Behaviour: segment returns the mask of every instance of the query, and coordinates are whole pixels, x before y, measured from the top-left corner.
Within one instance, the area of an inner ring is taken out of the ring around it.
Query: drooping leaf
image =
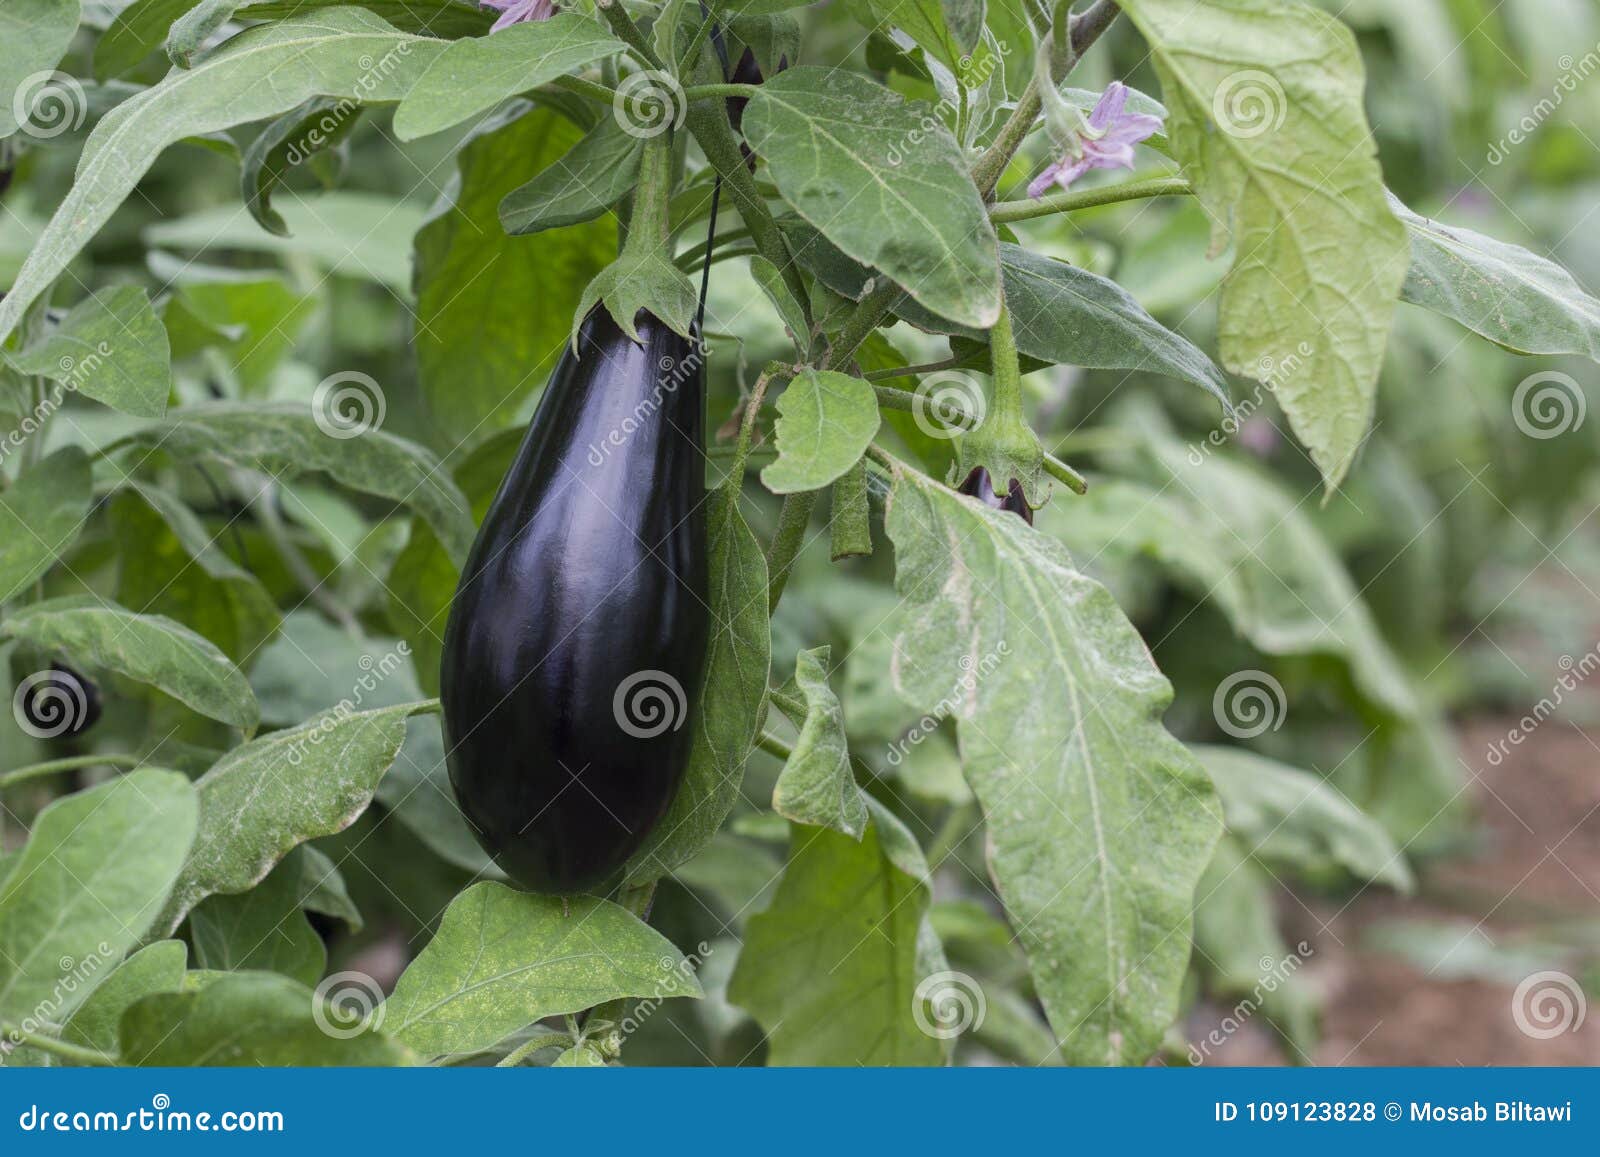
[[[171,24],[166,42],[167,55],[177,67],[187,69],[193,64],[193,59],[205,42],[232,18],[236,9],[243,6],[243,0],[201,0]]]
[[[116,107],[99,121],[85,146],[74,183],[38,239],[0,307],[0,341],[10,335],[25,312],[100,229],[166,147],[181,140],[281,114],[315,95],[345,97],[371,102],[396,101],[443,47],[442,42],[402,33],[361,9],[347,7],[245,30],[190,71],[177,71]]]
[[[762,549],[737,508],[739,479],[733,479],[713,497],[708,523],[709,583],[712,627],[705,674],[691,719],[694,736],[686,775],[666,814],[627,865],[628,883],[638,884],[662,876],[698,853],[712,838],[738,798],[746,758],[761,722],[771,658],[771,639],[766,605],[767,567]]]
[[[1251,854],[1276,865],[1312,873],[1347,872],[1361,880],[1378,882],[1408,893],[1414,882],[1404,856],[1381,826],[1354,806],[1335,787],[1312,774],[1231,746],[1195,745],[1191,747],[1211,776],[1223,805],[1228,830]]]
[[[962,56],[975,43],[977,30],[982,24],[982,6],[977,7],[977,28],[972,27],[969,19],[961,21],[967,40],[959,41],[947,19],[947,10],[960,8],[955,0],[880,0],[847,0],[846,10],[867,29],[881,30],[888,26],[897,28],[911,38],[916,44],[953,71],[958,68]]]
[[[339,437],[324,431],[311,407],[291,404],[220,403],[183,407],[166,422],[131,435],[116,446],[157,447],[185,461],[208,456],[285,479],[320,470],[352,489],[408,505],[426,519],[456,560],[464,559],[474,533],[465,500],[429,451],[374,426],[355,432],[355,436]]]
[[[853,775],[842,709],[827,680],[828,646],[800,652],[797,658],[795,680],[807,708],[791,753],[776,783],[772,803],[774,811],[798,824],[830,828],[860,840],[868,820],[866,803]]]
[[[0,603],[9,601],[40,577],[77,537],[90,507],[91,477],[87,456],[77,447],[63,447],[20,475],[12,486],[0,492]]]
[[[173,931],[193,906],[209,895],[240,893],[258,884],[295,845],[345,829],[367,808],[378,780],[393,762],[404,740],[405,722],[415,705],[353,713],[333,712],[294,728],[279,731],[232,749],[195,783],[200,798],[200,820],[195,843],[156,927],[158,935]]]
[[[546,381],[566,345],[572,313],[585,285],[615,256],[615,225],[608,219],[533,236],[507,237],[498,215],[501,200],[536,172],[556,164],[579,139],[582,131],[552,110],[531,108],[519,101],[481,127],[457,154],[458,177],[415,238],[417,301],[415,341],[423,390],[435,419],[457,438],[507,422]]]
[[[314,986],[321,977],[326,963],[326,950],[302,910],[298,865],[284,861],[252,889],[236,895],[212,895],[189,912],[190,935],[197,967],[222,971],[257,970],[275,972]]]
[[[599,21],[576,12],[562,12],[545,21],[518,23],[490,36],[457,40],[442,51],[406,94],[395,114],[394,132],[404,142],[446,129],[487,110],[507,98],[529,90],[600,59],[620,53],[624,47]]]
[[[789,858],[777,893],[768,909],[751,917],[728,991],[729,1000],[751,1012],[768,1032],[770,1065],[936,1065],[942,1058],[941,1041],[918,1024],[924,958],[918,953],[930,896],[927,864],[914,838],[894,816],[874,801],[871,824],[860,841],[832,830],[792,825]]]
[[[197,803],[193,786],[179,773],[142,768],[95,788],[58,799],[39,814],[28,842],[0,886],[0,1018],[17,1023],[28,1019],[61,1022],[85,999],[91,987],[82,976],[101,980],[125,951],[138,941],[168,897],[196,831]]]
[[[339,1009],[331,1009],[321,995],[289,978],[262,971],[212,978],[197,991],[149,996],[137,1002],[122,1017],[119,1036],[122,1063],[145,1067],[391,1066],[408,1064],[413,1060],[404,1048],[373,1027],[345,1026]]]
[[[1139,1063],[1155,1050],[1174,1016],[1188,956],[1189,925],[1195,884],[1208,862],[1222,822],[1214,794],[1200,765],[1159,723],[1172,694],[1137,633],[1106,590],[1080,573],[1064,549],[1014,516],[984,507],[906,469],[897,470],[886,525],[896,548],[896,585],[909,613],[895,639],[893,672],[897,689],[921,710],[955,716],[965,774],[985,811],[992,873],[1028,956],[1034,981],[1068,1063]]]
[[[7,359],[19,373],[48,377],[65,388],[139,417],[159,417],[164,415],[172,378],[167,334],[142,288],[125,285],[96,292],[74,307],[46,337]]]
[[[1455,320],[1473,332],[1511,351],[1530,354],[1581,355],[1600,362],[1600,301],[1582,289],[1570,273],[1556,263],[1524,249],[1463,228],[1450,226],[1418,216],[1391,195],[1390,206],[1409,231],[1412,263],[1402,291],[1402,299]]]
[[[119,12],[109,27],[95,44],[92,68],[95,79],[102,82],[129,73],[165,41],[174,22],[195,6],[195,0],[134,0]]]
[[[928,310],[967,326],[991,326],[999,315],[1000,289],[995,232],[968,173],[962,150],[944,127],[921,107],[866,78],[832,69],[800,67],[766,80],[744,111],[743,130],[752,148],[765,160],[782,196],[803,218],[850,258],[882,271]]]
[[[291,230],[281,214],[270,205],[273,192],[295,166],[305,164],[320,176],[316,161],[330,155],[338,157],[341,144],[360,121],[361,107],[339,99],[319,97],[308,101],[273,121],[254,138],[245,152],[240,165],[241,192],[245,206],[261,227],[278,236],[291,236]]]
[[[94,1049],[109,1057],[116,1055],[118,1044],[117,1030],[122,1013],[136,1001],[151,994],[177,992],[182,985],[187,957],[187,947],[179,940],[161,940],[148,945],[123,960],[89,995],[62,1027],[61,1038],[67,1042]]]
[[[384,1007],[384,1028],[423,1056],[465,1053],[490,1046],[508,1034],[543,1017],[574,1012],[620,997],[700,997],[701,989],[690,966],[668,940],[621,906],[591,896],[560,898],[523,893],[495,882],[481,882],[462,892],[446,911],[436,935],[404,972]]]
[[[1409,254],[1405,229],[1390,211],[1363,106],[1363,68],[1354,36],[1336,17],[1311,5],[1276,0],[1129,0],[1121,6],[1148,43],[1170,113],[1167,126],[1173,149],[1212,220],[1214,254],[1232,240],[1236,256],[1220,290],[1219,341],[1224,365],[1237,373],[1267,379],[1267,369],[1306,347],[1304,372],[1272,379],[1277,397],[1331,490],[1343,479],[1371,423],[1376,383]]]
[[[40,77],[49,76],[68,49],[79,22],[80,0],[9,0],[0,10],[0,92],[6,99],[0,101],[0,139],[17,132],[19,113],[24,121],[30,120],[30,92],[36,92]]]
[[[528,234],[584,222],[601,216],[631,190],[637,176],[645,139],[626,131],[616,117],[604,117],[568,151],[558,157],[530,181],[513,189],[503,197],[497,210],[506,234]]]
[[[198,712],[249,732],[259,723],[259,709],[245,677],[213,643],[180,624],[159,615],[141,615],[91,596],[64,596],[13,609],[0,624],[0,634],[63,654],[90,667],[114,671],[164,692]]]
[[[444,39],[487,35],[496,17],[494,11],[463,0],[367,0],[361,6],[401,30]],[[343,6],[348,0],[270,0],[246,5],[238,14],[243,20],[281,20],[327,8]]]
[[[778,419],[775,426],[778,458],[762,470],[762,482],[772,492],[781,494],[818,489],[834,481],[858,462],[879,428],[878,403],[871,384],[858,377],[832,371],[804,369],[790,383],[777,400]]]
[[[809,327],[806,322],[804,311],[789,289],[777,267],[757,254],[751,257],[749,267],[752,278],[774,307],[790,335],[798,351],[804,354],[809,340]]]

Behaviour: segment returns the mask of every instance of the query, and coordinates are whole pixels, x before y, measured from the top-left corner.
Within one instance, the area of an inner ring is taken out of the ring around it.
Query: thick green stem
[[[938,372],[954,368],[960,365],[962,359],[953,356],[939,361],[901,367],[894,367],[868,372],[863,375],[866,381],[874,382]]]
[[[667,244],[669,237],[669,217],[673,172],[673,133],[664,132],[647,140],[641,157],[639,173],[633,197],[628,238],[624,248],[625,253],[636,248],[659,251]]]
[[[106,753],[67,757],[26,766],[0,774],[0,790],[25,782],[50,776],[61,772],[94,766],[136,767],[144,761],[140,756],[123,753]]]
[[[533,1036],[497,1062],[496,1067],[516,1067],[534,1053],[542,1049],[552,1047],[570,1047],[573,1043],[573,1039],[567,1032],[552,1031]]]
[[[1076,191],[1068,191],[1033,199],[995,203],[990,210],[990,219],[997,224],[1014,222],[1125,201],[1171,195],[1183,195],[1193,192],[1190,183],[1180,176],[1167,176]]]
[[[748,98],[759,91],[759,86],[739,83],[718,83],[688,86],[685,90],[685,96],[689,101],[714,98]]]
[[[764,732],[756,739],[756,746],[779,759],[786,761],[792,756],[792,748],[782,740],[770,733]]]
[[[552,86],[590,99],[610,107],[614,104],[616,96],[615,88],[577,76],[567,75],[556,78],[551,82]]]
[[[831,344],[823,368],[840,371],[849,365],[857,348],[872,333],[879,323],[901,299],[903,290],[885,276],[878,285],[860,301]]]
[[[1022,413],[1022,400],[1020,362],[1013,331],[1009,303],[1003,305],[998,318],[990,332],[990,345],[992,388],[992,413],[1004,417],[1020,417]]]
[[[8,1023],[0,1023],[0,1039],[26,1045],[78,1065],[108,1067],[117,1064],[117,1058],[93,1049],[68,1043],[53,1037],[37,1034]]]
[[[769,614],[775,611],[787,583],[792,565],[804,543],[804,538],[817,498],[817,490],[786,495],[780,511],[779,523],[769,550],[767,560],[769,576]]]

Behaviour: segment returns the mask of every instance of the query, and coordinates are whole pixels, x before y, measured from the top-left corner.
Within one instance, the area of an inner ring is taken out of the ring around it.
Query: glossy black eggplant
[[[1007,493],[1003,496],[996,493],[990,474],[986,468],[979,466],[972,469],[958,489],[960,493],[974,497],[990,508],[1012,512],[1023,518],[1030,525],[1034,524],[1032,509],[1027,502],[1021,481],[1012,478]]]
[[[57,740],[73,739],[85,733],[98,721],[102,712],[101,698],[95,682],[71,667],[56,662],[46,671],[25,680],[18,687],[17,709],[24,728],[37,738]]]
[[[663,816],[686,769],[691,738],[687,715],[702,676],[709,630],[702,425],[704,370],[699,348],[644,311],[635,320],[641,342],[631,341],[602,307],[594,309],[581,325],[576,356],[569,347],[551,378],[528,433],[481,526],[453,602],[443,647],[441,694],[449,773],[460,805],[485,849],[516,882],[534,891],[564,893],[593,889],[613,876]]]

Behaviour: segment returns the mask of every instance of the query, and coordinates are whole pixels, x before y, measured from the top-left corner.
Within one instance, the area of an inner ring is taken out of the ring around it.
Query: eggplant
[[[23,680],[18,686],[15,702],[18,720],[29,734],[39,739],[60,740],[76,739],[93,727],[102,714],[102,703],[98,688],[91,679],[63,663],[53,663],[47,670]]]
[[[631,341],[602,306],[593,309],[553,373],[521,447],[484,518],[454,597],[444,639],[440,686],[448,771],[460,807],[484,848],[517,884],[533,891],[562,894],[596,889],[614,877],[664,815],[686,770],[691,745],[690,700],[699,690],[709,635],[708,568],[704,509],[704,348],[644,310],[634,318],[640,341]]]
[[[958,489],[960,493],[976,498],[989,508],[1016,513],[1030,525],[1034,524],[1032,510],[1026,499],[1023,486],[1020,480],[1011,478],[1007,494],[1001,496],[995,491],[990,473],[986,468],[979,466],[972,469]]]

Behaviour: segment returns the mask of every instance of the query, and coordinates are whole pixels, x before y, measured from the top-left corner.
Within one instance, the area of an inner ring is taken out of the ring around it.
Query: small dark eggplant
[[[42,739],[64,740],[78,737],[90,729],[100,718],[102,711],[100,695],[94,682],[71,667],[59,663],[22,681],[18,687],[15,703],[19,722],[29,734]]]
[[[1012,512],[1023,518],[1030,525],[1034,524],[1032,510],[1027,502],[1021,480],[1011,479],[1008,494],[999,496],[994,489],[991,476],[986,468],[980,466],[973,468],[958,489],[960,493],[974,497],[990,508]]]
[[[687,716],[703,672],[709,629],[703,438],[704,369],[701,348],[643,310],[635,319],[640,342],[630,341],[603,307],[594,309],[580,326],[576,355],[569,347],[551,378],[521,447],[482,523],[452,604],[443,646],[441,694],[449,773],[459,804],[485,849],[517,884],[538,892],[569,893],[593,889],[612,878],[663,817],[686,770],[692,738]]]

